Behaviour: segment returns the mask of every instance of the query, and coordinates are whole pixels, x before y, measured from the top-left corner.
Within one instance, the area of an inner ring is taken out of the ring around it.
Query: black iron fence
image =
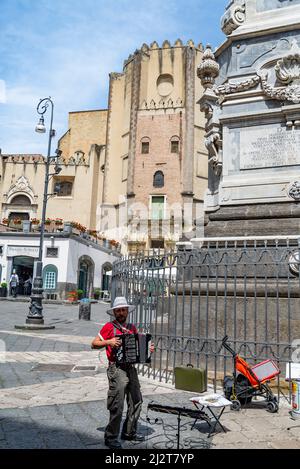
[[[299,268],[300,237],[273,239],[199,239],[197,248],[190,246],[172,253],[153,253],[127,257],[116,263],[113,268],[112,286],[113,296],[120,295],[126,296],[131,303],[137,306],[132,321],[138,324],[140,330],[152,332],[156,348],[151,368],[142,366],[140,372],[164,381],[172,380],[174,366],[190,364],[205,369],[216,390],[224,375],[232,373],[232,358],[222,347],[222,339],[227,334],[234,349],[252,365],[266,359],[276,360],[282,372],[278,395],[283,391],[282,380],[291,373],[291,363],[297,359],[297,339],[300,347],[300,308],[299,299],[300,291]]]

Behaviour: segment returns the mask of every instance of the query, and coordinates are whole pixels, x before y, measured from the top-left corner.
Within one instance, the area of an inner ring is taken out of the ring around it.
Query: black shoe
[[[126,440],[131,441],[141,442],[145,441],[145,439],[144,435],[138,434],[128,435],[124,433],[122,433],[121,438],[122,440]]]
[[[114,440],[108,441],[110,440],[105,440],[105,446],[109,447],[111,449],[115,450],[122,449],[122,446],[120,442],[116,440]]]

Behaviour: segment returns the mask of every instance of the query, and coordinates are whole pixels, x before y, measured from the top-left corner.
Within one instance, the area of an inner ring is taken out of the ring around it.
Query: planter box
[[[73,230],[73,228],[71,224],[72,223],[64,223],[63,227],[63,231],[66,233],[71,234]]]
[[[7,297],[8,290],[7,287],[0,287],[0,297]]]

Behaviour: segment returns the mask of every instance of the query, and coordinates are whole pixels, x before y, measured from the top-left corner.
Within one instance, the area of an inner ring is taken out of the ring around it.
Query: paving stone
[[[77,413],[77,414],[81,412],[84,416],[84,411],[82,410],[78,404],[67,404],[69,405],[60,406],[60,410],[64,416],[65,415],[71,414]]]
[[[222,444],[222,443],[226,444],[235,443],[246,443],[249,441],[247,437],[240,432],[235,432],[231,431],[233,432],[221,433],[218,434],[213,437],[213,443],[218,444]]]
[[[0,449],[11,449],[9,446],[8,442],[5,440],[0,440]]]
[[[30,417],[30,414],[28,410],[26,409],[20,409],[16,408],[14,409],[0,409],[0,424],[2,419],[7,419],[11,418],[15,419],[19,418],[23,418],[25,419]]]
[[[27,432],[17,433],[13,432],[6,435],[6,441],[10,449],[44,449],[44,442],[40,438],[38,434],[29,429],[28,428]]]
[[[279,440],[271,441],[270,444],[271,448],[276,449],[300,449],[300,442],[296,440],[290,440],[292,439],[285,441]]]
[[[65,431],[54,431],[52,432],[43,432],[42,437],[46,448],[53,449],[63,449],[67,448],[80,449],[84,449],[85,447],[78,437],[75,432]]]
[[[42,420],[49,419],[49,421],[54,421],[59,418],[64,419],[64,418],[58,406],[42,406],[40,407],[31,407],[28,409],[29,415],[30,415],[32,419],[38,419]]]
[[[28,418],[27,419],[23,418],[14,419],[10,418],[6,418],[6,419],[1,420],[1,425],[2,429],[6,436],[7,436],[8,433],[13,432],[17,434],[17,433],[21,433],[28,430],[30,428],[32,424],[32,420]]]

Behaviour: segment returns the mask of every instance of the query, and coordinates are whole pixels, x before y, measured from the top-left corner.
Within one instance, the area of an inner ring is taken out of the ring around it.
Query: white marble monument
[[[231,0],[221,21],[223,31],[228,38],[214,53],[209,45],[197,72],[206,90],[199,104],[207,119],[206,143],[209,153],[209,187],[206,198],[206,236],[296,235],[300,229],[300,0]]]

